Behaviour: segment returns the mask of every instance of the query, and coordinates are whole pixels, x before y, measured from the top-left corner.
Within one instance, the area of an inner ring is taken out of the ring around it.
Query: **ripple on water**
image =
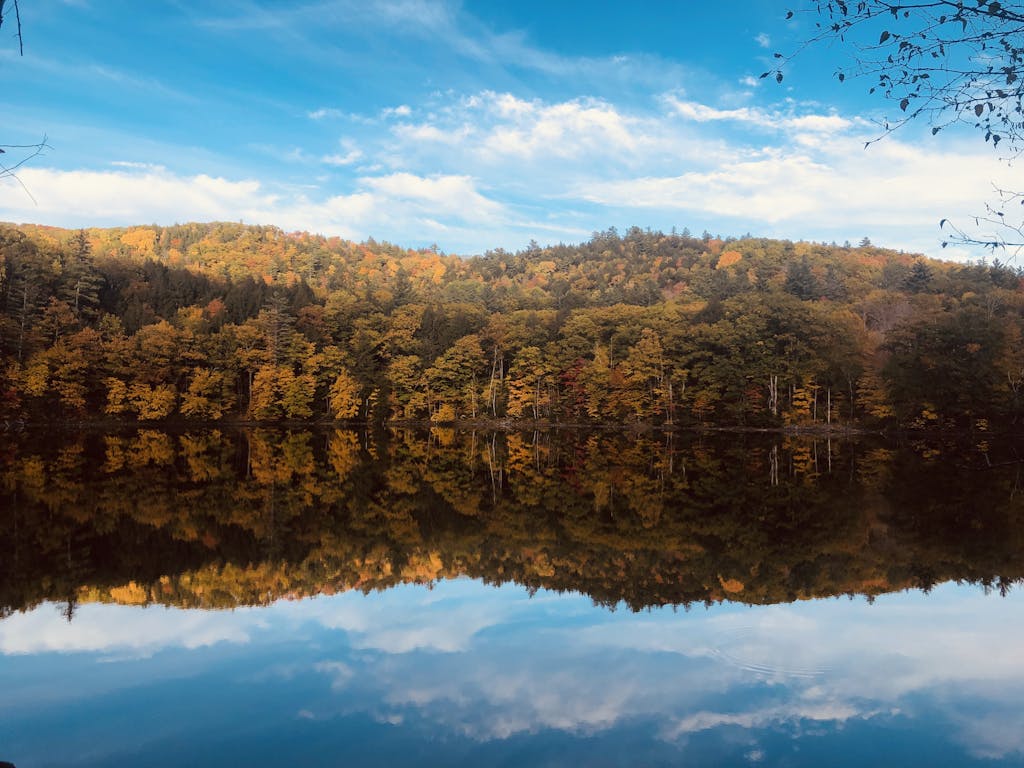
[[[762,627],[745,626],[732,629],[720,634],[712,641],[711,656],[744,671],[767,677],[780,678],[811,679],[820,677],[830,672],[830,667],[818,663],[819,654],[808,638],[793,631],[768,632]]]

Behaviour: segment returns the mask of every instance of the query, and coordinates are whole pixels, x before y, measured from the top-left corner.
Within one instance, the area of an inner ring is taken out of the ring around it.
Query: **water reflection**
[[[893,445],[744,435],[710,436],[403,432],[372,439],[354,432],[210,432],[175,434],[145,430],[121,435],[82,434],[63,442],[10,441],[0,456],[0,520],[8,534],[0,542],[0,608],[5,614],[48,600],[63,602],[70,618],[81,603],[106,602],[219,608],[268,603],[280,597],[387,588],[404,583],[429,583],[466,575],[494,583],[516,582],[531,588],[583,592],[602,604],[642,607],[732,601],[763,604],[842,594],[875,594],[958,579],[1004,590],[1022,575],[1024,493],[1012,447],[963,450],[951,445]]]
[[[0,623],[0,650],[18,664],[0,661],[8,679],[0,710],[0,742],[25,765],[173,764],[160,756],[172,743],[174,758],[190,765],[216,765],[233,748],[230,764],[262,765],[335,763],[411,765],[524,764],[666,765],[671,764],[973,764],[976,760],[1019,765],[1024,744],[1019,698],[1024,682],[1024,659],[1006,639],[1024,632],[1023,604],[1015,592],[1005,599],[949,584],[924,599],[916,592],[882,596],[872,606],[861,598],[768,606],[725,605],[710,611],[608,612],[577,596],[492,587],[459,579],[428,588],[409,584],[372,597],[353,593],[223,613],[84,604],[70,626],[50,604]],[[57,745],[38,738],[58,729],[63,736]],[[125,707],[133,704],[131,729],[125,729]],[[61,686],[40,685],[57,674]]]
[[[1022,764],[1024,661],[1012,640],[1024,632],[1022,598],[1011,587],[1022,575],[1022,480],[1013,447],[816,440],[759,436],[425,433],[410,431],[378,436],[335,431],[80,434],[63,441],[8,440],[0,450],[0,743],[0,757],[20,765],[519,765],[908,765]]]

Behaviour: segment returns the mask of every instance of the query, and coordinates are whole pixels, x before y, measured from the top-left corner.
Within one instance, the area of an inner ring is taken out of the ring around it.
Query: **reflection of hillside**
[[[374,442],[354,432],[282,432],[88,435],[52,448],[25,441],[0,452],[0,605],[6,613],[49,599],[73,604],[87,600],[211,607],[264,603],[279,598],[469,576],[496,583],[514,581],[535,588],[580,591],[607,605],[624,601],[631,607],[727,600],[766,603],[840,594],[871,594],[958,578],[1002,586],[1024,576],[1022,501],[1016,468],[960,469],[970,458],[869,446],[733,435],[717,439],[580,434],[492,435],[436,430],[431,434],[404,432]]]

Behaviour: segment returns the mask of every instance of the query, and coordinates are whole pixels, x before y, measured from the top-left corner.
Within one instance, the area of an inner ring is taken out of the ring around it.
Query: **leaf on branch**
[[[974,109],[975,114],[980,117],[984,111],[984,105],[980,104],[977,104]]]
[[[769,72],[765,72],[760,75],[760,79],[763,79],[768,77],[771,73]]]
[[[788,11],[785,18],[787,19],[787,20],[792,18],[794,16],[794,12],[792,10]]]
[[[891,37],[890,33],[887,31],[883,31],[880,36],[879,44],[882,44]]]
[[[783,74],[782,72],[778,72],[777,71],[775,80],[776,79],[777,83],[781,83],[783,80]]]
[[[905,97],[901,100],[900,105],[900,109],[905,112],[909,104],[909,99]]]

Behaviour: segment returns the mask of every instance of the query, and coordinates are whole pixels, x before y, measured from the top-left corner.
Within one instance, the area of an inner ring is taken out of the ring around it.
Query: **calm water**
[[[1024,573],[1024,479],[1014,445],[818,441],[733,435],[708,437],[563,434],[398,433],[372,438],[353,432],[145,432],[9,438],[0,449],[0,759],[31,766],[420,765],[1024,765],[1024,600],[1017,585]]]

